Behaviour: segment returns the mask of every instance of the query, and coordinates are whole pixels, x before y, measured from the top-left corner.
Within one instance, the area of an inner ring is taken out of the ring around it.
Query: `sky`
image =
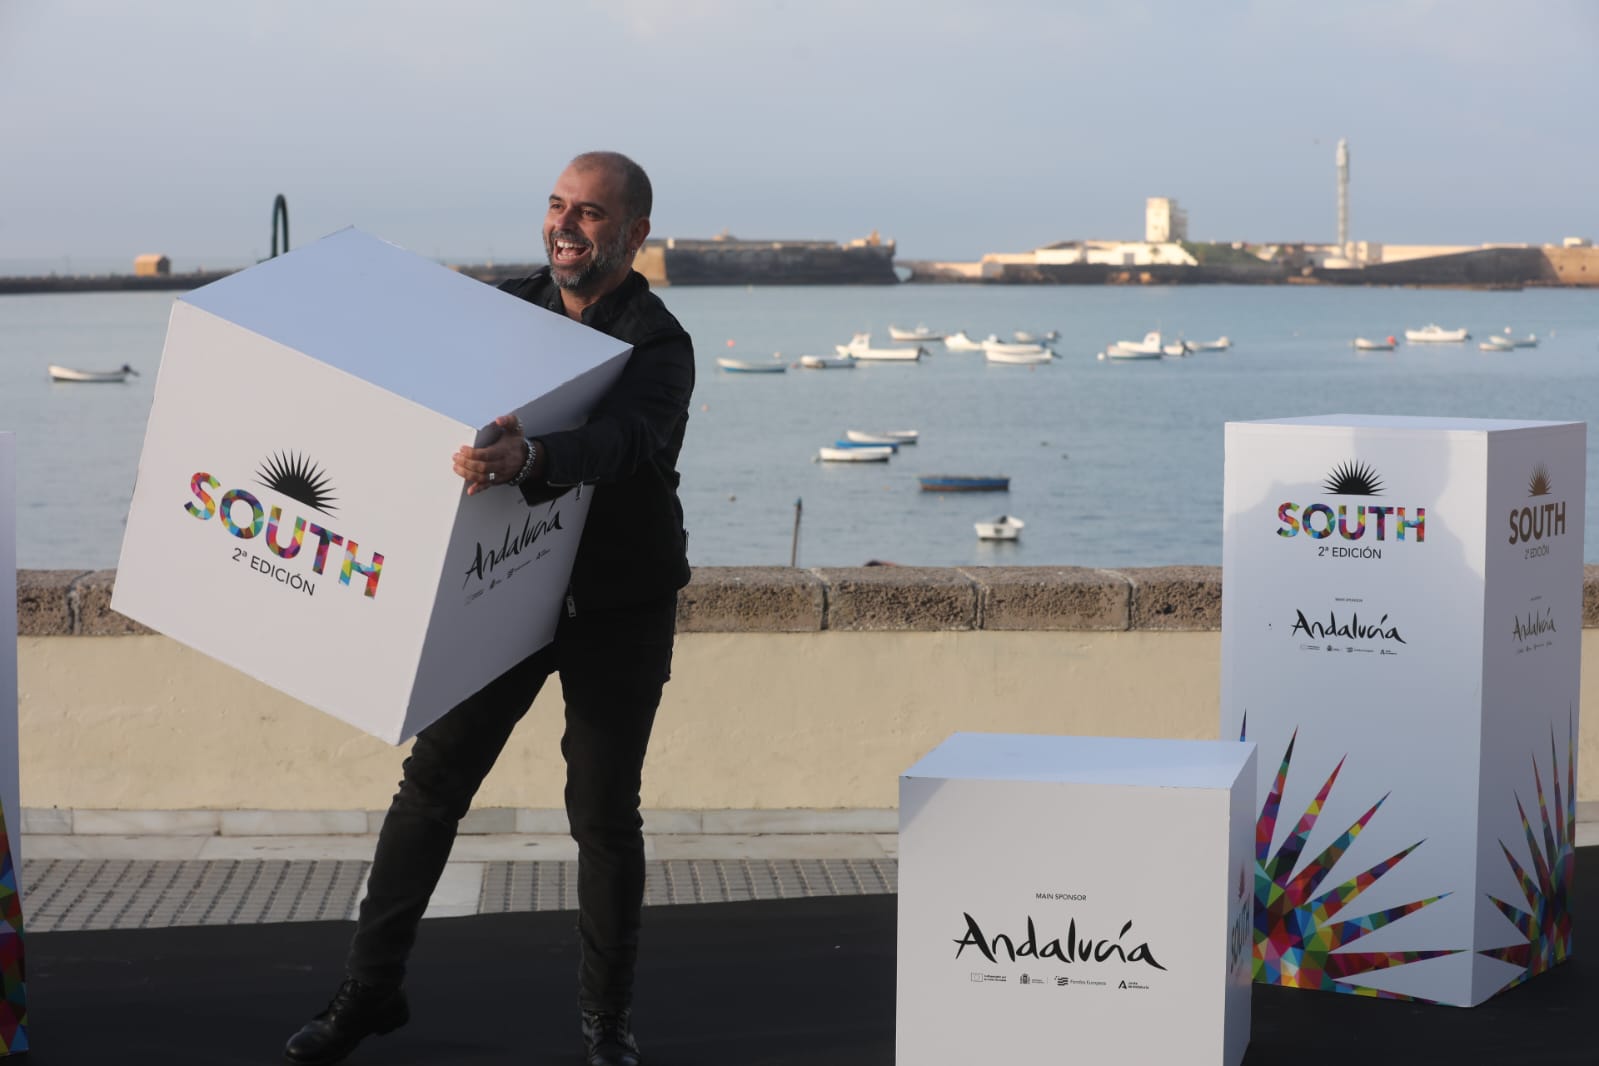
[[[1075,238],[1141,238],[1145,197],[1174,196],[1188,213],[1193,240],[1328,241],[1336,239],[1336,141],[1351,143],[1351,238],[1392,243],[1556,242],[1573,234],[1599,239],[1599,116],[1594,105],[1599,5],[1591,0],[1116,0],[589,0],[579,3],[386,0],[0,0],[0,273],[23,261],[62,269],[163,251],[177,270],[246,264],[269,253],[273,197],[286,196],[295,246],[351,224],[422,254],[457,262],[542,262],[539,228],[546,193],[566,161],[584,149],[619,149],[645,166],[655,186],[654,236],[845,240],[876,231],[897,241],[900,258],[968,259]]]

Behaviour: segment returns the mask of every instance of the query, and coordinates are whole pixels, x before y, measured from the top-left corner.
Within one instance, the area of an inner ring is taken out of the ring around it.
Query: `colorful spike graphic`
[[[1518,794],[1515,798],[1532,864],[1531,875],[1501,840],[1500,845],[1530,907],[1528,911],[1490,895],[1489,900],[1526,938],[1525,942],[1478,952],[1482,955],[1524,967],[1500,992],[1548,970],[1569,958],[1573,947],[1573,924],[1569,907],[1574,885],[1576,820],[1574,726],[1568,726],[1565,796],[1561,795],[1559,762],[1554,735],[1551,729],[1551,778],[1554,795],[1553,824],[1536,761],[1532,760],[1543,838],[1542,851]]]
[[[22,907],[5,822],[4,804],[0,802],[0,1056],[28,1050]]]
[[[1393,999],[1416,998],[1349,983],[1347,978],[1390,969],[1420,960],[1456,954],[1458,949],[1381,952],[1340,951],[1368,934],[1446,897],[1447,893],[1351,919],[1335,920],[1336,916],[1423,842],[1418,842],[1348,880],[1318,894],[1328,875],[1387,798],[1381,798],[1336,840],[1295,874],[1303,849],[1342,768],[1342,758],[1274,856],[1271,851],[1280,805],[1298,731],[1294,732],[1257,823],[1254,959],[1253,980],[1258,983],[1343,992],[1363,996]],[[1240,739],[1246,739],[1247,715]]]

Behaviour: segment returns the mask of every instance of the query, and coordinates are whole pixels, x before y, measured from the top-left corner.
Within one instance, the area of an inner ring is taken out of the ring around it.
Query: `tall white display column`
[[[1338,415],[1229,424],[1226,429],[1221,736],[1249,738],[1259,746],[1254,973],[1257,982],[1473,1006],[1570,956],[1584,538],[1585,424]]]
[[[28,1050],[21,886],[20,822],[17,727],[17,651],[14,434],[0,431],[0,1056]]]

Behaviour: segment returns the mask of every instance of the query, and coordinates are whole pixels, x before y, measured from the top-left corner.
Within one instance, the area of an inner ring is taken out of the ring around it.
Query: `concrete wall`
[[[1559,248],[1547,247],[1543,251],[1559,283],[1564,285],[1581,286],[1599,286],[1599,248],[1589,247]]]
[[[899,772],[956,730],[1214,738],[1218,721],[1220,570],[1188,567],[1106,571],[1069,568],[857,569],[701,568],[681,600],[677,656],[656,731],[642,800],[649,811],[777,811],[893,808]],[[45,807],[78,812],[78,832],[128,823],[126,812],[193,811],[198,825],[214,825],[216,811],[372,811],[384,808],[398,778],[400,752],[109,611],[110,572],[23,571],[18,592],[22,804],[36,819]],[[478,798],[478,807],[542,811],[561,807],[558,686],[552,684],[536,703]],[[1584,686],[1579,761],[1599,759],[1599,688]],[[1584,625],[1599,626],[1599,567],[1588,568]],[[1599,678],[1599,630],[1583,633],[1585,676]],[[1599,799],[1599,780],[1586,779],[1578,793],[1584,802]]]

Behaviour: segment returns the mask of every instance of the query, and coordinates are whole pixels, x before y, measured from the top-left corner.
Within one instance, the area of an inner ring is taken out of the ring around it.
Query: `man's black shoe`
[[[409,1008],[402,989],[370,986],[351,978],[345,980],[327,1007],[291,1037],[285,1048],[285,1060],[300,1066],[327,1066],[342,1061],[366,1037],[373,1034],[386,1034],[404,1025],[409,1019]]]
[[[631,1031],[628,1011],[608,1012],[582,1010],[582,1028],[587,1066],[640,1066],[641,1058],[637,1043]]]

